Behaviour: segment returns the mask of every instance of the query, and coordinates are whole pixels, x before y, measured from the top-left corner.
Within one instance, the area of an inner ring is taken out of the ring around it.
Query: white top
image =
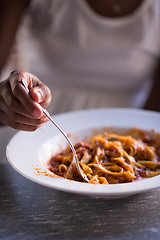
[[[145,0],[136,11],[130,15],[115,19],[104,17],[97,14],[92,10],[85,0],[70,0],[64,1],[58,0],[58,6],[55,11],[54,4],[49,7],[48,14],[52,14],[52,20],[51,24],[43,29],[38,26],[31,31],[30,29],[23,35],[21,31],[21,39],[23,46],[26,64],[24,68],[37,76],[50,87],[53,94],[53,99],[49,110],[53,113],[84,108],[107,107],[142,107],[149,91],[151,77],[160,53],[160,0]],[[32,11],[36,6],[37,1],[42,8],[45,1],[33,0]],[[37,9],[39,16],[41,12]],[[34,18],[35,23],[37,18]]]

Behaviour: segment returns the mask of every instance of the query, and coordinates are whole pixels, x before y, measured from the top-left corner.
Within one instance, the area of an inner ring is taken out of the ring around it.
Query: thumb
[[[44,96],[43,89],[37,87],[35,88],[30,89],[30,96],[35,102],[39,103],[43,102]]]
[[[51,100],[51,93],[49,88],[45,85],[41,85],[34,87],[31,89],[30,90],[30,96],[35,102],[40,103],[43,107],[47,107],[49,104]]]

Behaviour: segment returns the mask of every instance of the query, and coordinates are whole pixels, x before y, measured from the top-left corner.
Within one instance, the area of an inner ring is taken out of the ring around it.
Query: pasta
[[[132,182],[140,179],[145,178],[153,177],[160,174],[160,134],[157,134],[153,131],[148,132],[144,131],[135,128],[129,130],[127,135],[120,135],[116,133],[105,133],[93,136],[88,143],[86,142],[79,142],[74,145],[80,165],[82,169],[90,180],[89,183],[98,184],[112,184]],[[67,148],[54,156],[52,156],[48,164],[49,170],[55,174],[64,178],[71,179],[77,181],[83,182],[84,181],[79,174],[73,162],[73,155],[71,150],[69,146]]]

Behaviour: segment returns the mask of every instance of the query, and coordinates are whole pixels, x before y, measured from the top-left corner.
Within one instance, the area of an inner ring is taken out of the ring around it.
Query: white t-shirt
[[[29,30],[24,33],[24,26],[22,26],[23,31],[20,31],[20,40],[22,43],[25,58],[25,64],[24,68],[37,76],[51,88],[53,99],[49,110],[54,113],[85,108],[108,107],[142,107],[148,94],[151,84],[151,78],[156,65],[157,60],[160,55],[160,0],[145,0],[136,11],[134,11],[131,15],[115,19],[101,16],[94,12],[85,0],[68,0],[66,1],[58,0],[58,7],[54,9],[54,4],[49,6],[48,13],[44,18],[51,15],[52,19],[50,23],[43,28],[38,26],[31,30],[31,24],[27,22]],[[45,1],[33,0],[31,10],[37,7],[36,3],[41,4],[41,10]],[[41,17],[40,11],[38,9],[29,16],[34,16],[35,12]],[[35,23],[37,18],[32,18]]]

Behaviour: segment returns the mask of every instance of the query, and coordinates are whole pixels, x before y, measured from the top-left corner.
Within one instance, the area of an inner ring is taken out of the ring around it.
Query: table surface
[[[125,198],[108,200],[100,198],[95,198],[62,192],[44,187],[30,181],[19,174],[7,163],[0,164],[0,239],[21,239],[25,240],[39,239],[60,239],[64,240],[71,239],[88,239],[127,240],[160,239],[160,213],[159,209],[160,203],[160,189]]]
[[[160,203],[160,189],[155,190],[126,198],[109,200],[100,198],[95,198],[62,192],[44,187],[30,181],[19,174],[9,165],[5,156],[5,149],[9,140],[16,132],[9,128],[1,128],[0,131],[0,240],[39,240],[43,239],[68,240],[76,240],[80,239],[85,240],[151,240],[160,239],[160,213],[159,209]]]

